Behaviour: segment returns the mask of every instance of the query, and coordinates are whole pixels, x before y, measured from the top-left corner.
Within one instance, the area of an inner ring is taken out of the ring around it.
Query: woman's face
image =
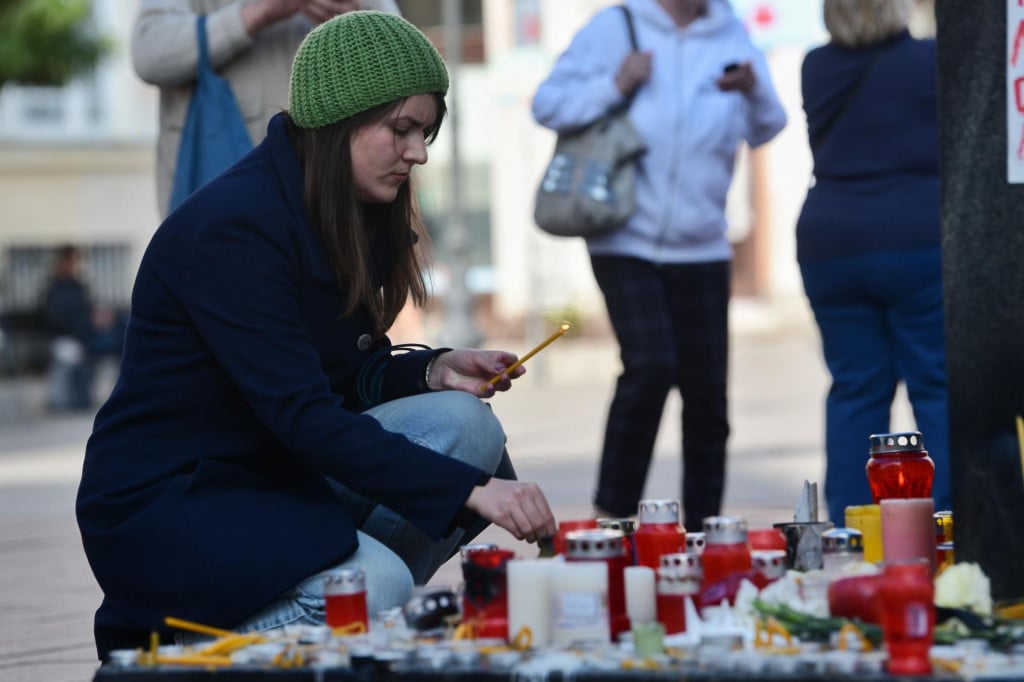
[[[435,125],[437,114],[437,104],[433,95],[421,94],[408,97],[401,106],[382,120],[368,125],[356,131],[351,138],[351,154],[353,175],[358,198],[365,203],[388,203],[395,200],[399,187],[408,180],[412,166],[427,162],[427,142],[430,126]]]

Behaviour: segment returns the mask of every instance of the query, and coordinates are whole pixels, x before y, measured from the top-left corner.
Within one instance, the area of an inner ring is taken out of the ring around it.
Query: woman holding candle
[[[190,197],[158,228],[139,267],[119,382],[98,415],[88,446],[76,508],[84,546],[105,598],[95,618],[98,651],[141,646],[151,630],[170,636],[163,619],[171,615],[241,632],[289,624],[324,622],[323,576],[334,567],[363,567],[370,614],[404,603],[456,549],[490,521],[528,542],[555,533],[555,521],[538,485],[516,481],[504,447],[504,430],[480,398],[508,389],[524,368],[506,371],[517,359],[511,352],[392,346],[385,333],[409,297],[420,305],[426,298],[419,249],[426,241],[409,184],[410,169],[427,161],[427,147],[442,123],[448,72],[424,34],[396,15],[354,11],[321,24],[303,40],[292,67],[289,109],[271,119],[266,138],[255,150]]]

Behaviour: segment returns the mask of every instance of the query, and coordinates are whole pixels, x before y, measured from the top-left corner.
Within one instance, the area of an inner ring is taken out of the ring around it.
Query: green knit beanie
[[[447,92],[449,82],[446,67],[437,51],[423,33],[404,18],[380,11],[352,11],[333,18],[312,30],[302,42],[293,61],[290,83],[289,112],[296,125],[303,128],[316,128],[329,125],[379,105],[412,95]]]

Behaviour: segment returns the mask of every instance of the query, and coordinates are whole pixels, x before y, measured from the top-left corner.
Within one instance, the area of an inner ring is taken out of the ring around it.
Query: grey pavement
[[[73,514],[74,492],[93,415],[58,417],[42,414],[39,383],[13,386],[0,384],[0,389],[18,398],[26,407],[0,413],[0,682],[87,682],[96,669],[91,630],[92,615],[101,597],[82,552]],[[823,404],[826,381],[815,329],[801,306],[766,312],[735,305],[731,360],[731,441],[724,513],[746,517],[752,528],[789,520],[804,480],[821,481]],[[605,414],[618,368],[616,348],[608,339],[559,339],[527,364],[528,372],[509,392],[500,394],[490,402],[506,428],[510,448],[521,479],[540,482],[558,519],[588,517]],[[645,494],[649,497],[679,497],[679,399],[673,394],[666,409]],[[536,547],[518,542],[499,529],[490,528],[480,539],[517,551],[517,556],[535,556]],[[452,560],[435,577],[433,583],[454,586],[461,580],[461,568]],[[531,344],[520,341],[487,344],[524,353]]]

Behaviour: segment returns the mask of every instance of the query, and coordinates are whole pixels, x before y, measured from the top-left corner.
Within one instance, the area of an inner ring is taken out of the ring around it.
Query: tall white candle
[[[655,570],[646,566],[629,566],[624,569],[626,608],[631,625],[651,623],[656,621],[656,581]]]
[[[574,561],[554,564],[551,574],[551,643],[556,646],[565,646],[581,642],[593,642],[606,643],[610,642],[608,602],[608,567],[603,561]]]
[[[512,559],[507,562],[506,571],[508,602],[508,634],[510,641],[514,641],[523,628],[527,628],[530,634],[533,647],[544,647],[549,645],[551,640],[551,575],[553,566],[562,560],[545,559]]]

